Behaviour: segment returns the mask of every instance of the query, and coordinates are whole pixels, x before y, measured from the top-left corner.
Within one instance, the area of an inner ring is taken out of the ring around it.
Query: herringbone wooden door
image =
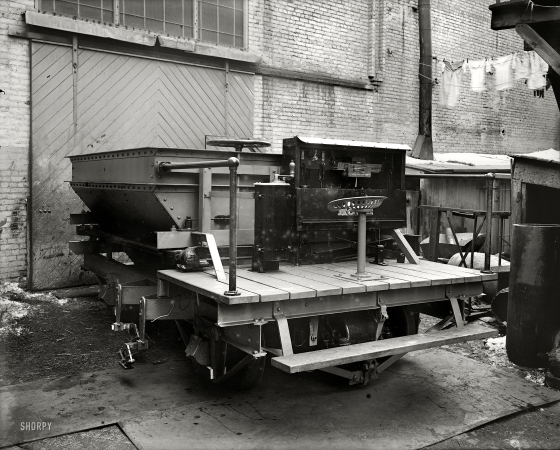
[[[35,42],[32,46],[32,230],[32,288],[42,289],[75,285],[82,281],[80,267],[82,257],[68,252],[68,241],[74,237],[74,226],[69,226],[69,215],[82,210],[83,205],[67,183],[71,178],[71,165],[66,156],[147,146],[182,148],[204,148],[205,135],[253,136],[253,78],[250,74],[230,73],[228,95],[225,94],[225,70],[82,49],[78,51],[77,75],[73,75],[72,48]]]

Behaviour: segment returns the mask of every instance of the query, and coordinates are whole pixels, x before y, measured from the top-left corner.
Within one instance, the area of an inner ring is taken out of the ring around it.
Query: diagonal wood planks
[[[60,287],[79,283],[81,256],[70,254],[67,242],[74,237],[74,227],[68,224],[69,214],[82,211],[83,204],[66,182],[71,179],[70,161],[65,156],[146,146],[160,146],[190,148],[204,148],[205,135],[223,135],[225,131],[225,73],[223,69],[214,69],[81,49],[78,56],[77,127],[73,121],[73,84],[71,47],[32,42],[32,203],[32,240],[33,287],[37,289]],[[227,127],[239,136],[251,136],[253,129],[253,75],[236,73],[232,78],[232,94],[228,103],[232,124]]]

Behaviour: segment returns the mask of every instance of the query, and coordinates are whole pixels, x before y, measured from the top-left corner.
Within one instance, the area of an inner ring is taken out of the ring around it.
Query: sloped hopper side
[[[165,173],[156,171],[157,162],[185,162],[222,160],[234,156],[239,157],[242,165],[249,166],[240,171],[240,192],[253,190],[253,183],[259,181],[269,181],[271,170],[279,168],[280,155],[252,153],[248,154],[226,151],[218,151],[175,149],[144,148],[76,156],[70,158],[72,162],[72,176],[71,187],[90,210],[102,231],[147,244],[156,244],[156,231],[168,231],[173,227],[180,229],[198,229],[199,176],[199,169]],[[213,169],[213,187],[204,195],[211,197],[210,191],[228,190],[223,181],[227,173],[227,169]],[[223,211],[212,208],[212,215],[228,215],[227,202],[215,202],[226,206]],[[248,201],[255,202],[251,197]]]
[[[132,190],[138,187],[115,184],[75,183],[71,186],[81,199],[94,214],[95,220],[103,231],[130,239],[146,243],[152,243],[156,241],[155,231],[168,231],[174,226],[182,229],[187,217],[197,217],[198,206],[196,202],[198,190],[191,189],[189,193],[180,188],[175,192],[166,194],[165,201],[178,206],[172,210],[166,209],[153,187],[140,186],[140,190]],[[175,219],[179,216],[183,219]]]

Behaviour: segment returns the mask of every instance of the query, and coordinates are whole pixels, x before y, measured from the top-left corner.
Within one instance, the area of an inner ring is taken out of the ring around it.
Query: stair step
[[[398,354],[472,340],[482,339],[497,336],[499,331],[478,325],[469,325],[462,327],[455,327],[447,330],[406,336],[370,342],[309,352],[272,358],[271,362],[272,366],[289,373],[294,373],[319,369]]]

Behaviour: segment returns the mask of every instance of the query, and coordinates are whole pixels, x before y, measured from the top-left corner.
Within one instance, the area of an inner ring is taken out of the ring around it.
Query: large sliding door
[[[81,282],[81,257],[68,251],[68,242],[74,235],[74,226],[69,226],[69,215],[82,210],[83,205],[67,183],[71,178],[71,168],[68,155],[150,146],[186,148],[204,148],[205,136],[253,136],[253,75],[235,72],[226,73],[225,68],[212,68],[90,50],[78,49],[77,58],[72,56],[72,47],[33,42],[32,49],[32,187],[31,272],[33,289],[42,289],[75,285]]]

